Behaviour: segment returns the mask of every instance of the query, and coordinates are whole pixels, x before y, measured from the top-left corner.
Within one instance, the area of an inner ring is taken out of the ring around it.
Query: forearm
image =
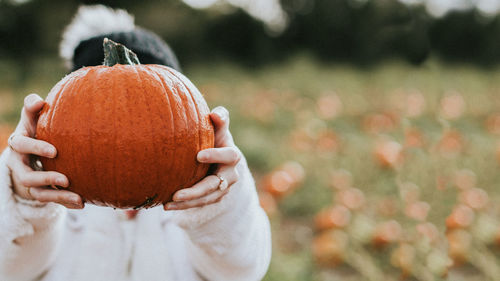
[[[12,184],[6,162],[9,150],[5,150],[0,157],[0,280],[32,280],[45,271],[50,265],[54,259],[57,249],[58,242],[62,233],[62,222],[65,215],[65,210],[62,206],[54,204],[43,204],[27,201],[23,203],[13,194],[11,186]]]
[[[190,259],[198,271],[209,280],[260,280],[268,269],[271,253],[271,247],[270,228],[268,218],[260,207],[257,196],[253,179],[244,160],[237,166],[240,177],[238,182],[232,186],[230,192],[218,203],[199,208],[180,211],[173,217],[177,217],[180,226],[186,230],[190,239],[188,244]]]

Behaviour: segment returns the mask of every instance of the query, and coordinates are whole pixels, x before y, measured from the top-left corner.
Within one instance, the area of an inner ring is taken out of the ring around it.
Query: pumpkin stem
[[[108,66],[112,66],[116,64],[131,65],[136,65],[140,64],[136,54],[127,48],[123,45],[115,42],[105,37],[103,42],[104,56],[104,60],[103,65]]]

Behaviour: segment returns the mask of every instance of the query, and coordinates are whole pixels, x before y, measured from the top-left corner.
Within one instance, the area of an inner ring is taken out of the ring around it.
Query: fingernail
[[[25,100],[25,104],[27,105],[31,105],[36,101],[36,97],[32,94],[31,94],[27,96]]]
[[[46,155],[48,155],[55,156],[56,152],[55,148],[51,147],[47,147],[46,149],[45,147],[45,151],[44,149]]]
[[[177,194],[176,197],[175,195],[173,200],[176,201],[182,201],[186,199],[185,196],[187,195],[183,194]]]
[[[204,151],[200,151],[197,156],[197,157],[199,161],[203,161],[207,159],[208,157],[208,153]]]
[[[63,187],[65,187],[67,184],[66,179],[61,177],[62,178],[57,178],[55,182],[56,182],[56,185]]]
[[[175,209],[175,204],[169,203],[165,205],[164,208],[166,210],[170,210]]]
[[[226,111],[223,107],[218,107],[214,109],[214,113],[216,113],[223,121],[226,117],[225,111]]]
[[[71,197],[71,202],[78,205],[82,205],[81,204],[79,196],[76,195]]]

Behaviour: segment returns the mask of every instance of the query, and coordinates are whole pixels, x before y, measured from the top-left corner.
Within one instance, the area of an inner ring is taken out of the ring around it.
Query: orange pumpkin
[[[13,128],[8,125],[4,124],[0,124],[0,154],[8,145],[8,139],[13,132],[14,132],[14,128]]]
[[[197,88],[184,76],[171,68],[160,65],[140,65],[134,54],[124,46],[105,39],[104,46],[106,57],[104,66],[86,67],[65,76],[50,92],[38,121],[37,138],[53,144],[59,150],[55,159],[41,158],[44,169],[57,171],[66,175],[70,182],[69,190],[81,195],[85,202],[119,208],[134,208],[151,207],[171,201],[173,195],[177,190],[191,186],[206,175],[210,165],[197,162],[196,155],[200,151],[214,146],[214,130],[209,117],[209,108]]]

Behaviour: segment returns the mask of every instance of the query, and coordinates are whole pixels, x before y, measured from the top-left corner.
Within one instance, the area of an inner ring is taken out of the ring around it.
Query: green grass
[[[325,65],[302,54],[285,63],[256,69],[248,69],[226,62],[215,65],[188,66],[185,73],[200,89],[211,107],[222,105],[229,109],[231,114],[231,130],[237,144],[243,151],[260,186],[261,179],[286,161],[298,161],[304,168],[307,176],[299,188],[279,202],[279,213],[272,217],[274,249],[273,259],[266,280],[374,280],[349,267],[330,268],[317,265],[312,257],[311,242],[318,233],[312,220],[319,210],[334,203],[338,193],[331,187],[330,173],[338,169],[346,169],[353,175],[353,186],[363,191],[367,202],[362,210],[352,212],[369,216],[375,223],[395,218],[403,227],[406,241],[414,244],[412,230],[417,222],[405,216],[402,210],[404,206],[399,196],[398,180],[415,182],[421,189],[421,200],[429,203],[431,208],[427,221],[434,223],[441,233],[443,252],[446,248],[444,221],[458,201],[452,178],[456,170],[467,168],[477,175],[477,186],[487,192],[491,203],[486,210],[477,210],[475,214],[486,214],[500,222],[500,210],[495,203],[500,197],[500,174],[495,152],[500,136],[490,133],[485,126],[486,118],[500,109],[500,69],[481,69],[464,65],[444,65],[436,61],[431,61],[418,68],[398,62],[388,62],[380,66],[363,69],[347,65]],[[62,66],[51,57],[34,62],[26,73],[13,63],[1,62],[2,78],[0,89],[0,122],[14,125],[17,121],[23,97],[30,92],[36,92],[44,97],[50,89],[64,74]],[[403,164],[395,169],[381,167],[374,159],[373,151],[379,137],[388,137],[400,143],[405,141],[405,128],[418,128],[426,140],[422,147],[403,149]],[[419,91],[425,99],[425,110],[419,117],[408,118],[394,107],[392,100],[396,92],[408,93],[415,90]],[[461,95],[466,105],[464,113],[455,120],[443,120],[440,116],[440,101],[446,94],[454,91]],[[369,245],[362,245],[372,257],[365,262],[372,262],[387,273],[386,280],[399,280],[399,270],[390,264],[390,256],[397,243],[382,251],[373,250]],[[463,147],[456,156],[444,156],[435,149],[445,128],[456,130],[464,140]],[[342,102],[341,114],[331,119],[322,118],[317,109],[317,101],[322,95],[335,93]],[[368,115],[388,112],[395,115],[394,127],[379,133],[367,133],[364,123]],[[317,147],[318,140],[324,131],[333,132],[339,138],[338,149],[322,150]],[[389,217],[379,214],[377,205],[385,199],[396,201],[397,212]],[[304,136],[305,147],[296,147],[293,136],[299,134]],[[473,274],[479,280],[490,280],[480,270]],[[445,188],[436,188],[437,177],[445,179]],[[451,276],[464,276],[460,270],[452,270]],[[356,252],[353,238],[347,251]],[[485,242],[488,250],[497,253],[493,245]],[[431,279],[420,276],[420,280],[440,280],[436,275]],[[498,259],[488,266],[497,267]]]

